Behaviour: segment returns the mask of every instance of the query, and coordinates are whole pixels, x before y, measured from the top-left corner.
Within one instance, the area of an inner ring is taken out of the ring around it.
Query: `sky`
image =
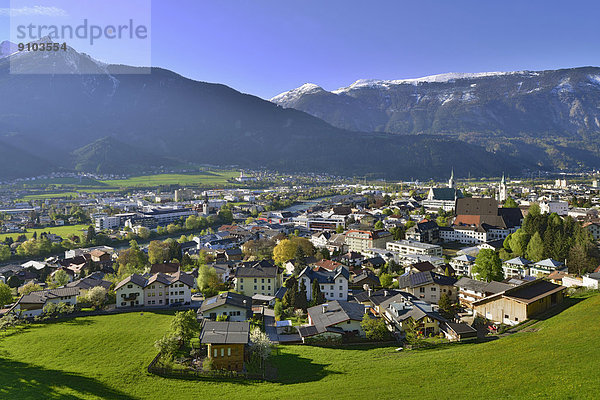
[[[243,92],[253,94],[266,99],[307,82],[315,83],[330,91],[345,86],[359,79],[403,79],[450,72],[473,72],[552,69],[591,65],[600,66],[600,25],[597,18],[600,11],[600,1],[565,2],[553,1],[481,1],[319,0],[152,0],[151,7],[151,65],[170,69],[192,79],[225,84]],[[110,50],[99,48],[89,50],[92,56],[106,62],[125,62],[134,52],[134,46]],[[8,30],[8,16],[2,16],[2,7],[9,7],[7,0],[0,0],[0,34]],[[111,12],[108,8],[96,15]],[[30,0],[29,5],[42,3]]]

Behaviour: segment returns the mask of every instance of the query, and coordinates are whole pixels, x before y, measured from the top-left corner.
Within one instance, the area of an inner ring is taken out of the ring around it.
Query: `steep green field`
[[[535,331],[519,333],[487,343],[450,345],[440,349],[395,353],[394,348],[328,349],[299,346],[284,347],[275,362],[278,367],[281,383],[244,383],[198,382],[149,376],[144,369],[156,353],[152,343],[164,333],[172,317],[168,315],[148,312],[81,318],[68,322],[36,326],[17,332],[9,332],[0,337],[0,398],[15,399],[49,398],[54,399],[91,398],[116,399],[277,399],[281,398],[316,399],[350,398],[355,399],[441,398],[464,399],[530,398],[581,399],[598,398],[597,374],[600,369],[600,348],[597,344],[600,313],[600,295],[582,301],[558,315],[535,325]]]

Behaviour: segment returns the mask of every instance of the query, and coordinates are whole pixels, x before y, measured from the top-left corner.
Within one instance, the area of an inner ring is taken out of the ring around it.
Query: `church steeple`
[[[452,167],[451,176],[448,182],[448,187],[451,188],[455,188],[454,173],[454,171]]]

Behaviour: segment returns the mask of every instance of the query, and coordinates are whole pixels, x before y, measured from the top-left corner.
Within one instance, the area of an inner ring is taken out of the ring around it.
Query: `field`
[[[28,229],[26,233],[12,233],[0,234],[0,241],[5,239],[7,237],[11,237],[14,239],[23,234],[27,235],[27,238],[31,238],[34,232],[37,232],[39,238],[40,233],[45,232],[56,234],[64,238],[68,237],[74,234],[76,235],[85,236],[89,225],[83,224],[81,225],[77,225],[50,227],[44,228]]]
[[[109,180],[100,182],[108,186],[114,187],[127,188],[154,187],[158,186],[178,184],[184,186],[213,185],[217,186],[227,184],[228,179],[239,176],[239,171],[212,171],[208,172],[195,174],[164,174],[134,177],[123,180]]]
[[[146,312],[82,318],[66,322],[31,327],[22,331],[11,331],[0,335],[0,398],[21,399],[47,398],[58,399],[88,398],[121,399],[209,399],[225,398],[246,399],[281,399],[285,398],[318,399],[346,398],[383,399],[411,398],[428,399],[564,398],[589,399],[598,398],[597,375],[600,365],[600,348],[597,344],[600,313],[600,296],[595,296],[580,302],[558,315],[537,324],[533,332],[522,332],[486,343],[449,345],[438,349],[396,353],[393,347],[379,348],[329,349],[304,346],[282,347],[281,354],[275,358],[281,383],[251,383],[199,382],[155,377],[147,374],[144,369],[156,353],[152,343],[164,333],[172,317],[168,314]]]

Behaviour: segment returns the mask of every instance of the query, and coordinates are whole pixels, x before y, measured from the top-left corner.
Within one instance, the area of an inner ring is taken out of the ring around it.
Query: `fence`
[[[269,365],[266,366],[263,374],[257,374],[240,372],[225,370],[215,370],[207,371],[188,369],[175,369],[168,367],[157,365],[161,357],[161,353],[158,353],[156,357],[150,363],[147,368],[148,373],[167,378],[183,379],[190,380],[212,380],[219,381],[223,380],[240,381],[276,381],[277,375],[277,369]]]

